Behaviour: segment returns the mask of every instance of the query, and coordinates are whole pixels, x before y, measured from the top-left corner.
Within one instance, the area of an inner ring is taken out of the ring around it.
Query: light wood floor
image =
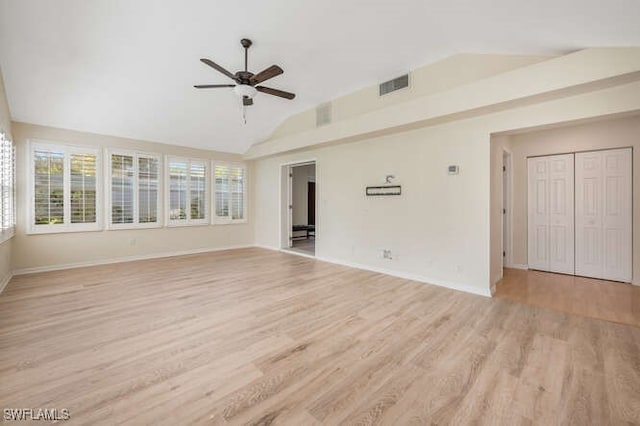
[[[491,299],[318,261],[314,259],[259,249],[238,250],[15,277],[0,298],[0,407],[69,408],[72,424],[300,424],[542,424],[611,425],[640,423],[640,328],[552,311],[504,300]]]
[[[503,279],[497,283],[495,297],[588,317],[606,320],[640,327],[640,287],[622,283],[537,271],[505,269]]]

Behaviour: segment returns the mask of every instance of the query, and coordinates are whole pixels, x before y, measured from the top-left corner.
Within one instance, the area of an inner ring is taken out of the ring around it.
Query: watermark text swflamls
[[[3,413],[3,417],[5,421],[47,421],[51,422],[56,421],[65,421],[70,419],[70,413],[68,409],[64,408],[60,409],[52,408],[4,408]]]

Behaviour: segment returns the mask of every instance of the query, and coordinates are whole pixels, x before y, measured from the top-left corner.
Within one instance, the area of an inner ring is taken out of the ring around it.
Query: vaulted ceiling
[[[640,45],[640,3],[636,0],[544,0],[527,2],[508,0],[331,0],[313,1],[291,0],[247,0],[243,1],[195,0],[0,0],[0,61],[13,120],[117,136],[231,152],[243,152],[251,145],[266,139],[286,117],[336,97],[458,53],[560,54],[586,47]],[[231,89],[195,90],[193,84],[229,82],[225,77],[199,62],[199,58],[208,57],[235,73],[244,63],[239,40],[245,36],[255,41],[249,55],[249,69],[256,72],[276,63],[286,72],[264,84],[298,94],[293,102],[259,93],[247,111],[247,125],[241,122],[241,107]]]

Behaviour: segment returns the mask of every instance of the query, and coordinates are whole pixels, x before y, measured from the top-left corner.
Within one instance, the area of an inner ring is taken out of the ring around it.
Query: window
[[[214,173],[215,193],[215,223],[221,223],[244,222],[246,219],[246,168],[241,165],[216,164]]]
[[[160,225],[159,214],[159,204],[160,160],[158,156],[137,153],[111,152],[109,157],[110,163],[109,171],[110,191],[110,218],[109,222],[111,228],[153,227]]]
[[[168,180],[169,194],[168,198],[169,224],[176,225],[205,224],[208,222],[207,199],[207,161],[184,159],[169,157],[168,162]]]
[[[30,176],[32,181],[30,186],[32,193],[30,197],[31,232],[55,232],[100,230],[100,196],[99,151],[94,149],[43,143],[33,143],[30,149],[32,170]]]
[[[4,241],[12,236],[14,232],[15,224],[15,149],[13,143],[4,133],[0,132],[0,241]]]

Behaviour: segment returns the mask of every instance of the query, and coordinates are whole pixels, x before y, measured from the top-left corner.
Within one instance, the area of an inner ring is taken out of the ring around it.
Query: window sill
[[[107,231],[130,230],[156,229],[164,227],[159,223],[151,223],[149,224],[112,224],[107,227]]]
[[[206,226],[210,225],[210,223],[207,219],[206,221],[190,222],[171,222],[167,223],[166,227],[169,228],[189,227],[202,226]]]
[[[221,220],[215,221],[211,224],[216,226],[221,225],[231,225],[244,224],[248,223],[248,219],[240,219],[236,220]]]
[[[45,229],[31,228],[25,233],[28,235],[58,234],[71,233],[94,232],[99,232],[105,230],[101,227],[92,227],[70,228],[65,226],[58,228],[47,228]],[[56,226],[54,225],[48,225],[51,226]]]

